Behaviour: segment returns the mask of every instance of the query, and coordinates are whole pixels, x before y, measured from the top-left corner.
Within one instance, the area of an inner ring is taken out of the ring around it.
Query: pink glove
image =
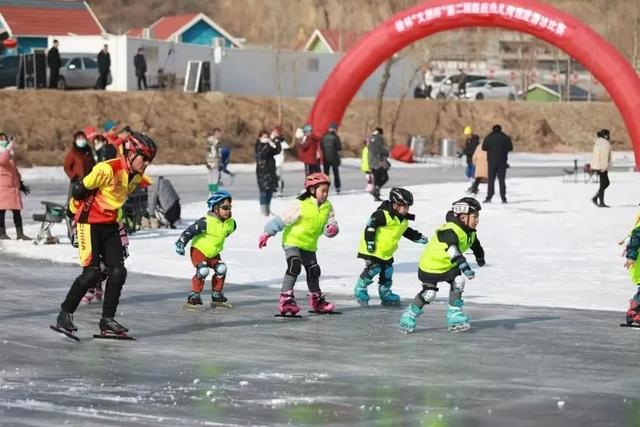
[[[335,237],[338,233],[338,226],[335,224],[327,224],[325,227],[324,232],[325,236],[329,238]]]
[[[259,249],[260,249],[264,248],[267,244],[268,239],[272,236],[268,235],[270,234],[264,233],[261,236],[260,234],[258,245]]]

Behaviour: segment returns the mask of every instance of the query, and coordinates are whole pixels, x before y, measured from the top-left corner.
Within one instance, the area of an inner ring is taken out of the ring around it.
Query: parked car
[[[17,86],[19,58],[20,56],[14,55],[0,57],[0,88],[7,87],[13,87]]]
[[[61,53],[61,63],[60,74],[58,84],[58,89],[67,89],[76,88],[80,89],[95,88],[99,74],[97,61],[94,54],[90,53]],[[111,77],[109,74],[108,84],[111,84]]]
[[[496,99],[509,100],[515,100],[517,97],[517,88],[513,85],[505,81],[497,79],[483,79],[471,82],[466,85],[466,93],[464,97],[470,100]]]
[[[457,96],[458,84],[461,74],[457,74],[453,75],[448,75],[443,77],[439,82],[435,83],[432,92],[432,98],[439,99],[449,99]],[[466,86],[468,89],[470,82],[487,78],[483,75],[466,74]]]

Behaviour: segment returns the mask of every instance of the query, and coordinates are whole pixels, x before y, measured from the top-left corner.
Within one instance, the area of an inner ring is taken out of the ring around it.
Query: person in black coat
[[[53,46],[49,50],[47,56],[47,63],[50,71],[49,78],[49,88],[53,89],[57,89],[58,85],[59,75],[59,70],[61,66],[61,60],[60,55],[58,49],[58,40],[53,40]]]
[[[147,88],[146,74],[147,70],[147,65],[146,60],[144,54],[144,48],[140,47],[137,54],[134,57],[134,63],[135,73],[137,80],[138,90],[146,90]]]
[[[271,139],[267,130],[261,130],[255,146],[256,166],[256,173],[259,190],[259,198],[262,214],[266,216],[270,216],[270,204],[273,193],[278,190],[278,179],[275,160],[274,156],[281,152],[281,145],[279,141]]]
[[[466,160],[467,166],[465,170],[465,176],[470,179],[474,178],[475,170],[473,163],[473,155],[476,149],[480,142],[478,135],[472,133],[471,128],[469,128],[464,130],[467,137],[463,151],[459,155],[459,157],[465,156]]]
[[[492,131],[484,140],[482,146],[482,150],[487,151],[488,169],[488,190],[486,199],[483,202],[490,203],[495,191],[494,187],[496,175],[498,177],[500,189],[500,195],[503,203],[507,203],[506,194],[506,185],[505,181],[506,173],[506,169],[509,167],[507,162],[508,158],[508,153],[513,150],[513,146],[511,138],[503,132],[501,126],[498,124],[493,126]]]
[[[108,46],[106,43],[98,54],[97,59],[99,75],[98,79],[96,83],[96,89],[104,90],[106,88],[108,81],[108,76],[110,72],[111,61],[110,60],[110,55],[108,51]]]
[[[334,181],[334,185],[337,192],[340,193],[341,187],[339,168],[341,161],[340,152],[342,148],[340,137],[337,134],[338,125],[335,123],[331,123],[327,133],[321,138],[321,148],[323,156],[323,171],[328,177],[330,169],[333,169]]]

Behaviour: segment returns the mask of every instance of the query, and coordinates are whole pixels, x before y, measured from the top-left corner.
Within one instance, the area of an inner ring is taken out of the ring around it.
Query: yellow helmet
[[[464,134],[465,136],[469,136],[472,135],[472,128],[470,126],[466,126],[464,129]]]

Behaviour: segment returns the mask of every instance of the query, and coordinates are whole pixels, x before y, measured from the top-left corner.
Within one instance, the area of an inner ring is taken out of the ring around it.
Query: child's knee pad
[[[196,267],[196,278],[204,280],[209,275],[210,271],[209,267],[208,267],[207,263],[203,262],[200,262]]]
[[[309,281],[310,280],[318,279],[321,275],[320,265],[316,264],[311,264],[307,269],[307,273]]]
[[[452,285],[452,291],[457,291],[461,292],[464,291],[465,283],[466,282],[464,276],[460,275],[455,277],[453,282]]]
[[[286,274],[290,276],[296,277],[301,273],[302,267],[302,261],[300,257],[298,256],[292,256],[288,258],[287,259],[287,269]]]
[[[219,262],[213,267],[215,275],[218,277],[225,277],[227,273],[227,267],[225,263],[223,262]]]
[[[419,295],[422,300],[425,304],[428,304],[436,298],[437,292],[439,289],[434,285],[429,284],[427,285],[423,285],[423,289],[421,293]]]

